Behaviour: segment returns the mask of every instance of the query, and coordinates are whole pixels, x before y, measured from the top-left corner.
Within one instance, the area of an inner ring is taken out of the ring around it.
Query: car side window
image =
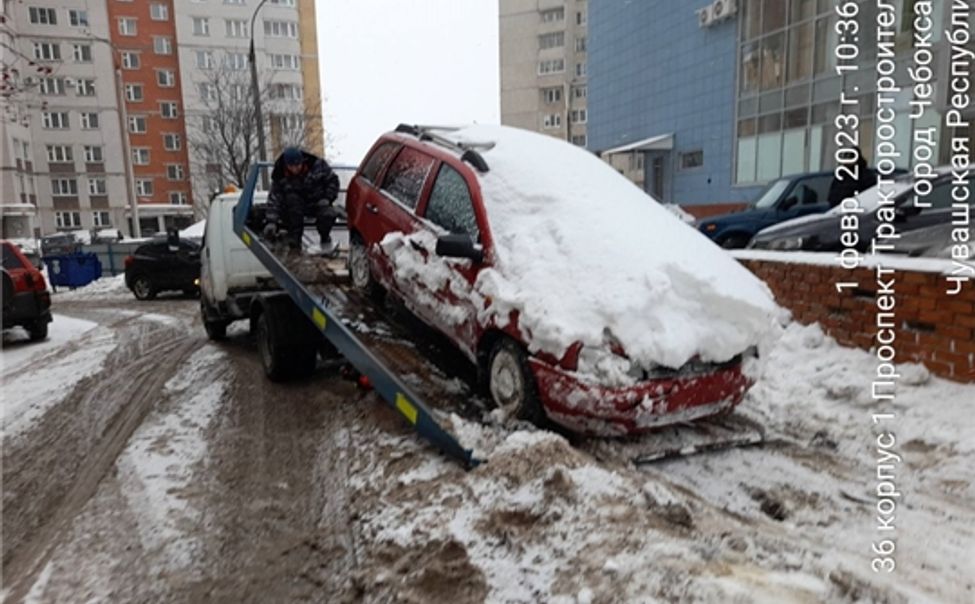
[[[440,170],[430,195],[426,210],[425,218],[454,234],[468,234],[474,241],[478,241],[479,233],[471,196],[467,184],[461,174],[444,162]]]
[[[375,183],[377,178],[383,167],[387,164],[389,159],[395,152],[397,144],[389,142],[379,146],[365,162],[362,170],[361,175],[369,181]]]
[[[9,270],[26,268],[20,260],[14,253],[9,244],[4,244],[2,247],[2,267]]]
[[[381,189],[411,209],[415,209],[425,181],[435,162],[433,158],[411,148],[405,147],[399,154],[393,162],[387,172],[384,180]]]
[[[824,203],[828,198],[828,193],[832,180],[832,176],[827,175],[810,178],[801,181],[800,187],[805,186],[808,191],[805,197],[800,196],[800,203],[807,204],[813,204]]]
[[[950,180],[945,180],[942,184],[936,185],[926,197],[920,200],[931,205],[923,210],[938,210],[947,209],[952,206],[952,184]]]

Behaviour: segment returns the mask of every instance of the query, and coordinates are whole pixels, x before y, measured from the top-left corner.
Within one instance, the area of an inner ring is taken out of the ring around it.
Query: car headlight
[[[710,223],[703,226],[703,230],[706,232],[711,233],[717,230],[717,224],[713,223]]]
[[[768,249],[775,250],[786,251],[801,250],[805,241],[803,237],[789,237],[771,241],[768,246]]]

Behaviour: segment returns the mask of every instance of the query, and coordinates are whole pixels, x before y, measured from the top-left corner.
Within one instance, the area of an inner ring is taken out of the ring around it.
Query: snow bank
[[[81,300],[99,298],[99,299],[110,298],[123,298],[128,299],[132,296],[125,284],[125,273],[112,277],[104,277],[94,281],[85,286],[70,290],[63,287],[53,295],[59,300]]]
[[[513,128],[475,125],[450,134],[455,140],[496,143],[492,149],[482,152],[491,170],[479,175],[495,247],[495,268],[482,271],[474,288],[491,303],[484,312],[504,326],[511,310],[520,310],[519,324],[533,350],[544,350],[560,357],[573,342],[604,349],[616,338],[632,360],[642,367],[679,367],[698,354],[703,361],[722,362],[761,342],[772,327],[776,306],[766,286],[724,252],[592,154],[553,138]]]

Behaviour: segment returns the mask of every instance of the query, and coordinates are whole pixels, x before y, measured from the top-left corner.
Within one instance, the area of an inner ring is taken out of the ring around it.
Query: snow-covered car
[[[712,242],[681,221],[595,156],[557,139],[507,127],[480,126],[452,129],[402,126],[378,138],[350,184],[347,201],[350,233],[349,271],[355,287],[372,293],[389,291],[423,321],[446,335],[478,367],[494,403],[513,414],[540,423],[547,418],[574,431],[603,434],[630,433],[728,411],[739,403],[752,382],[742,365],[771,328],[776,307],[766,286]]]

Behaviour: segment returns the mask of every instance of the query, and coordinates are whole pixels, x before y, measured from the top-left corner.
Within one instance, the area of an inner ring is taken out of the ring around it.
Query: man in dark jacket
[[[280,226],[286,231],[286,240],[290,248],[300,250],[305,217],[315,217],[323,252],[329,253],[335,249],[329,235],[338,215],[332,204],[338,196],[340,185],[338,177],[325,160],[295,147],[287,147],[277,159],[273,168],[263,236],[269,240],[276,240]]]

